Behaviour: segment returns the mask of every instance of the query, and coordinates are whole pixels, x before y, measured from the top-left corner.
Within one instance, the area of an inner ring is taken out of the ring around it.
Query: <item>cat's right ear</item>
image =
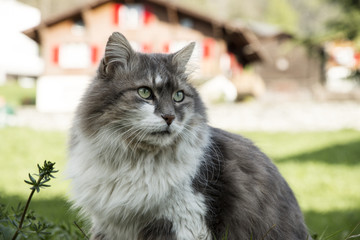
[[[173,64],[183,69],[185,69],[193,53],[195,45],[195,42],[192,42],[177,52],[172,55],[173,56],[172,61]]]
[[[102,59],[100,69],[104,74],[108,74],[112,67],[115,66],[120,66],[124,69],[128,69],[132,58],[135,54],[135,52],[128,41],[125,37],[125,36],[118,32],[114,32],[109,38],[107,43],[106,45],[104,58]]]

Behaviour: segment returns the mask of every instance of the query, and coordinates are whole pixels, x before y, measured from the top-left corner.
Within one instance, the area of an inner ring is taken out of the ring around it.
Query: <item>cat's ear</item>
[[[192,42],[177,52],[173,54],[172,61],[173,64],[178,66],[181,68],[186,68],[186,66],[190,59],[193,53],[194,48],[195,46],[195,42]]]
[[[106,74],[109,72],[110,68],[111,67],[115,65],[119,65],[124,69],[128,69],[129,67],[130,62],[135,53],[127,39],[126,40],[125,36],[118,32],[114,32],[109,38],[105,49],[105,54],[100,67],[102,71]]]

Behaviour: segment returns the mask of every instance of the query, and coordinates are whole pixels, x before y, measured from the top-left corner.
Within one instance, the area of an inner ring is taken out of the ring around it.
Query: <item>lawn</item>
[[[338,231],[342,231],[333,238],[336,239],[344,239],[360,222],[360,132],[348,130],[333,132],[299,133],[245,133],[243,134],[251,139],[266,153],[272,158],[294,191],[301,207],[304,213],[307,224],[311,232],[328,236]],[[360,234],[360,228],[357,228],[353,234]]]
[[[266,153],[272,158],[294,191],[304,213],[310,231],[326,237],[337,231],[341,231],[331,239],[345,239],[360,221],[360,132],[351,130],[332,132],[280,133],[246,132],[242,134],[251,139]],[[37,131],[25,128],[5,128],[0,130],[0,167],[1,171],[0,178],[0,202],[12,205],[16,205],[18,201],[24,201],[30,191],[23,181],[29,172],[34,174],[37,170],[36,164],[48,160],[56,163],[56,168],[60,170],[56,179],[51,180],[51,188],[43,190],[34,196],[31,208],[39,214],[56,223],[71,222],[77,217],[69,210],[69,206],[66,202],[66,191],[68,184],[63,175],[66,159],[66,132],[51,132]],[[360,226],[352,234],[360,234]]]

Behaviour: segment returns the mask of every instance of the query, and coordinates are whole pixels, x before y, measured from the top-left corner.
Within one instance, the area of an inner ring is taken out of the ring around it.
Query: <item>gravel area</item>
[[[316,102],[312,101],[298,102],[269,102],[253,101],[255,102],[233,104],[209,105],[208,109],[209,123],[213,126],[225,129],[240,131],[328,131],[348,128],[360,130],[360,102]],[[24,108],[16,110],[16,125],[29,127],[44,130],[67,130],[70,128],[73,114],[69,113],[40,113],[33,108]]]
[[[360,102],[315,102],[309,101],[307,102],[271,102],[267,103],[261,102],[253,102],[241,104],[230,104],[218,106],[212,106],[208,108],[209,119],[211,125],[226,129],[245,131],[328,131],[348,128],[360,130]]]
[[[32,128],[40,130],[58,130],[65,131],[69,130],[72,122],[73,114],[71,113],[45,113],[37,111],[34,107],[28,107],[24,108],[16,109],[16,126],[23,126]]]

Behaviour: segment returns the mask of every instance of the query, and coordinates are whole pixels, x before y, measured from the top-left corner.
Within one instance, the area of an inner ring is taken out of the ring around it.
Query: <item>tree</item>
[[[329,2],[338,6],[342,9],[342,13],[339,17],[328,22],[327,26],[331,34],[331,38],[336,39],[343,39],[350,40],[354,42],[358,51],[360,48],[360,23],[360,7],[360,0],[328,0]]]
[[[284,30],[291,33],[295,33],[297,31],[298,21],[298,14],[294,9],[291,4],[288,0],[273,0],[268,2],[268,4],[266,14],[266,20],[270,23],[275,24],[279,26]]]

